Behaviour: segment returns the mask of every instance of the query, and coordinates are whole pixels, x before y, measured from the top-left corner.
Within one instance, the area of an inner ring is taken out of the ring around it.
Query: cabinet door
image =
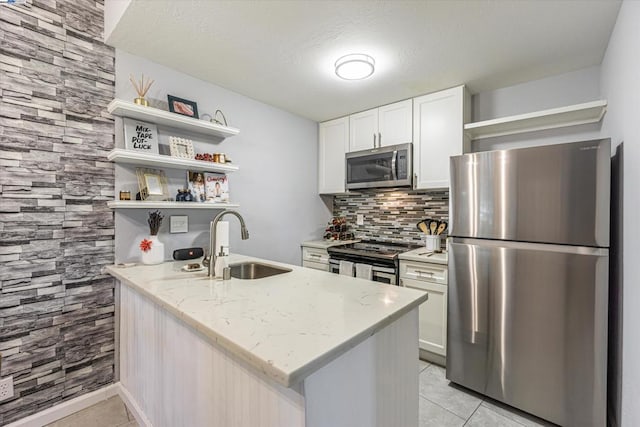
[[[375,148],[377,144],[378,122],[378,109],[376,108],[371,110],[366,111],[349,116],[350,137],[349,142],[349,152],[357,151]]]
[[[400,285],[424,291],[428,294],[428,300],[423,303],[419,306],[419,347],[424,350],[447,357],[446,356],[447,310],[447,286],[428,282],[419,281],[403,278]]]
[[[379,146],[386,146],[413,142],[413,101],[411,99],[380,107],[378,110]]]
[[[461,154],[465,151],[466,140],[463,131],[464,122],[469,116],[469,108],[468,95],[464,86],[461,86],[436,93],[414,98],[414,174],[414,185],[416,189],[433,189],[449,187],[449,157]]]
[[[319,124],[319,172],[318,190],[320,194],[344,193],[345,189],[345,154],[348,147],[349,129],[349,117],[344,117]]]

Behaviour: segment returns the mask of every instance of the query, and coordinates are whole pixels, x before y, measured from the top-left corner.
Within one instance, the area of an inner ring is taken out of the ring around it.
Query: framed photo
[[[206,198],[205,182],[204,173],[197,171],[187,171],[187,187],[191,192],[194,202],[205,202]]]
[[[128,118],[123,118],[125,145],[125,149],[143,152],[151,154],[159,154],[158,147],[158,133],[156,125]]]
[[[141,168],[136,168],[136,173],[141,199],[151,201],[161,201],[172,200],[168,192],[166,174],[161,170]]]
[[[198,114],[197,105],[195,102],[180,98],[169,95],[168,96],[169,111],[175,113],[198,119],[199,118]]]
[[[170,156],[187,159],[194,159],[195,156],[194,151],[193,143],[191,140],[172,136],[169,138],[170,148]]]

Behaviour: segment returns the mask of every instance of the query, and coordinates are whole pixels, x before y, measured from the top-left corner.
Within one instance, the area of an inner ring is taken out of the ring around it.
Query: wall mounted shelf
[[[477,122],[464,125],[465,134],[472,140],[482,139],[515,134],[572,126],[599,122],[606,112],[607,100],[599,100],[590,102],[524,114]]]
[[[196,119],[151,107],[142,106],[126,101],[118,99],[114,99],[108,106],[108,112],[117,116],[130,118],[149,122],[165,126],[184,130],[204,135],[225,138],[237,135],[240,131],[235,128],[220,125],[203,120]]]
[[[123,164],[127,164],[185,170],[192,170],[206,172],[213,172],[228,173],[238,171],[239,167],[235,165],[210,162],[206,161],[186,159],[164,155],[157,155],[123,149],[114,149],[107,155],[107,159],[116,163]]]
[[[218,210],[230,208],[238,208],[240,204],[224,203],[208,203],[186,202],[160,201],[123,201],[118,200],[114,201],[107,202],[108,207],[112,209],[191,209],[199,209]]]

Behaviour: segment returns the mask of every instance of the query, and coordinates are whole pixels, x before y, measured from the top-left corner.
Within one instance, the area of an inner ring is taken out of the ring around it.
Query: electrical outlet
[[[364,223],[364,218],[363,214],[357,214],[356,223],[356,225],[363,225]]]
[[[14,395],[13,380],[13,376],[11,376],[0,380],[0,401],[3,401],[13,397]]]

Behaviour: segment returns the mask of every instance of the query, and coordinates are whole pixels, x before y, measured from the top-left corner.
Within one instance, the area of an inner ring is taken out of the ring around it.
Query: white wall
[[[153,104],[166,108],[167,93],[197,102],[200,115],[221,109],[232,127],[240,128],[240,134],[222,141],[205,141],[193,135],[182,134],[174,130],[159,128],[160,143],[166,143],[169,135],[190,137],[194,140],[196,152],[225,152],[241,169],[229,175],[231,202],[240,204],[239,211],[245,219],[250,232],[250,240],[241,241],[237,218],[229,217],[231,232],[231,251],[300,265],[300,242],[321,237],[331,213],[317,194],[317,123],[289,113],[117,49],[116,54],[116,98],[131,100],[137,95],[129,81],[130,73],[139,77],[141,73],[156,80],[148,95]],[[159,239],[165,243],[167,259],[171,256],[173,249],[192,246],[207,246],[208,224],[215,212],[164,210],[166,218]],[[146,210],[118,210],[116,217],[116,256],[118,263],[139,258],[138,241],[148,233],[146,222]],[[122,189],[133,189],[135,168],[117,165],[116,170],[116,193]],[[186,234],[168,234],[169,214],[189,214],[190,232]],[[186,185],[185,172],[166,170],[171,195],[175,196],[177,188]],[[122,144],[119,120],[116,124],[117,145]]]
[[[473,114],[473,122],[532,112],[587,102],[600,99],[600,66],[594,66],[580,70],[495,90],[476,94],[472,96]],[[600,123],[551,130],[472,141],[472,151],[481,151],[560,143],[600,138]]]
[[[640,227],[637,220],[640,209],[640,193],[637,188],[640,181],[640,128],[638,124],[640,119],[640,56],[637,51],[640,43],[640,2],[626,0],[623,3],[601,67],[601,85],[603,96],[608,99],[609,107],[603,125],[603,133],[612,137],[613,144],[624,142],[624,163],[623,196],[624,200],[623,223],[624,236],[623,247],[623,312],[622,355],[622,427],[640,426],[640,334],[637,329],[640,324],[640,287],[638,283],[640,276]]]

